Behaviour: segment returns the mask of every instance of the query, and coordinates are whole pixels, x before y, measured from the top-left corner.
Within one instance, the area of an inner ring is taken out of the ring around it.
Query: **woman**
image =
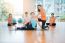
[[[37,19],[42,22],[42,29],[47,30],[45,29],[46,27],[45,25],[46,21],[46,16],[45,9],[41,6],[43,5],[38,5],[38,9],[39,15],[42,17]]]

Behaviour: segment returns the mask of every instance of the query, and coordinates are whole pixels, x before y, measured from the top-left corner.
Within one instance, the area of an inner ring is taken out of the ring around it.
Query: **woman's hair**
[[[38,12],[40,12],[40,9],[38,7]]]
[[[51,15],[54,15],[54,13],[51,13]]]
[[[11,12],[10,14],[9,12],[9,17],[12,16]]]
[[[36,5],[41,7],[43,5]]]
[[[12,15],[10,12],[9,15]]]
[[[28,14],[28,12],[25,12],[25,14]]]

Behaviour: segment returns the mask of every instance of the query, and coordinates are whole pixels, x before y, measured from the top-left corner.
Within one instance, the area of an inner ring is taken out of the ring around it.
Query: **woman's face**
[[[50,15],[53,17],[54,17],[54,15]]]
[[[9,13],[9,17],[12,17],[11,13],[10,15]]]
[[[28,16],[28,14],[25,14],[25,16]]]
[[[25,12],[25,16],[28,16],[28,12]]]
[[[31,16],[34,17],[35,13],[31,13]]]
[[[38,6],[38,9],[41,9],[41,6]]]

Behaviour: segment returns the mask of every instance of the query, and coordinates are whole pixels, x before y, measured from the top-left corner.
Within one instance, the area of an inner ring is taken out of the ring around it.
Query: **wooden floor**
[[[58,22],[55,28],[51,27],[50,26],[49,30],[37,30],[31,31],[33,30],[29,31],[31,30],[27,31],[23,31],[25,30],[19,31],[2,31],[2,29],[0,31],[0,43],[65,43],[65,23],[63,22],[59,23]],[[7,30],[7,29],[0,25],[0,28],[4,28],[3,29],[3,30]],[[6,26],[5,25],[5,27],[6,27]]]

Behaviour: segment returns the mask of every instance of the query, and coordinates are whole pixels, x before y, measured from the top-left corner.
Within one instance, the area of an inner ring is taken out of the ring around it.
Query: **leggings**
[[[38,21],[42,22],[42,29],[45,29],[45,26],[46,20],[42,20],[39,18],[38,17]]]
[[[50,25],[50,23],[46,23],[46,25],[48,25],[52,26],[56,26],[56,23],[53,23]]]
[[[34,28],[33,28],[31,23],[27,23],[26,26],[26,30],[34,30]]]
[[[25,27],[17,27],[17,30],[25,30],[27,28]]]

